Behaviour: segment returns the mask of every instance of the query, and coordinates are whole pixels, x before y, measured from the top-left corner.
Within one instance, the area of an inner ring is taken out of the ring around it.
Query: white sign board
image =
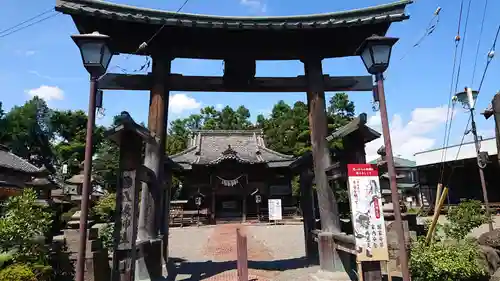
[[[383,213],[380,187],[378,171],[376,165],[366,164],[348,164],[349,192],[353,226],[356,244],[357,256],[357,261],[387,261],[389,258],[387,243],[386,230]]]
[[[268,204],[269,220],[272,221],[278,220],[282,220],[282,208],[281,199],[268,199]]]

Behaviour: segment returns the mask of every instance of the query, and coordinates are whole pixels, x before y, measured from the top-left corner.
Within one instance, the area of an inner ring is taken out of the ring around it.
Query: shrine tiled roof
[[[68,14],[97,16],[97,17],[153,24],[159,24],[169,26],[238,29],[302,29],[327,28],[369,23],[401,21],[408,18],[404,11],[405,6],[413,2],[409,0],[405,0],[392,3],[354,10],[318,14],[289,16],[246,17],[234,16],[221,16],[197,14],[184,13],[145,8],[94,0],[57,0],[55,10]]]
[[[329,136],[327,138],[328,141],[339,138],[344,138],[353,133],[360,132],[363,139],[365,143],[372,141],[380,137],[381,135],[380,133],[371,128],[366,125],[367,121],[367,117],[366,113],[362,113],[357,117],[355,118],[347,124],[339,128]]]
[[[10,152],[4,145],[0,145],[0,168],[3,168],[20,172],[27,173],[38,173],[42,170],[27,161],[16,155]]]
[[[345,11],[306,15],[253,17],[223,16],[183,13],[138,7],[95,0],[56,0],[55,10],[71,16],[80,34],[96,31],[111,37],[111,47],[115,53],[135,54],[139,51],[145,55],[150,55],[156,50],[165,50],[171,57],[180,58],[224,59],[237,53],[256,60],[300,59],[312,52],[322,58],[354,56],[357,49],[366,38],[374,34],[384,36],[392,23],[404,21],[410,17],[405,12],[405,7],[413,1],[404,0],[382,5]],[[325,39],[335,40],[335,44],[323,44]],[[147,46],[139,48],[143,42],[147,42]],[[310,45],[303,42],[311,42]]]
[[[193,165],[215,165],[227,160],[233,160],[242,163],[253,164],[260,163],[264,163],[271,167],[280,167],[287,166],[294,160],[293,156],[281,154],[265,147],[262,131],[250,130],[201,130],[193,133],[193,137],[190,139],[188,148],[184,151],[170,157],[171,160],[181,165],[185,168],[189,168]]]

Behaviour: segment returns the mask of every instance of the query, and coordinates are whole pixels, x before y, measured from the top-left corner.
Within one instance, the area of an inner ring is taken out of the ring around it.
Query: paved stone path
[[[279,226],[228,224],[209,227],[172,229],[170,244],[170,257],[174,263],[168,268],[169,274],[167,280],[174,281],[193,281],[197,280],[216,281],[237,280],[236,261],[236,229],[240,228],[247,236],[249,267],[249,280],[256,281],[293,280],[309,280],[304,275],[299,279],[291,278],[296,276],[280,277],[286,271],[292,271],[298,273],[303,271],[308,273],[317,268],[305,268],[303,234],[302,225],[283,225]]]

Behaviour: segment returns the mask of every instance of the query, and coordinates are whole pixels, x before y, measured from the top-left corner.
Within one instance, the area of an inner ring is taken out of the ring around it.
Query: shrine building
[[[202,130],[195,131],[189,141],[187,149],[169,158],[183,167],[180,177],[183,181],[180,199],[188,200],[188,209],[196,209],[195,198],[202,197],[200,208],[209,216],[211,222],[237,219],[243,221],[256,218],[258,210],[262,215],[267,214],[267,199],[281,199],[284,213],[295,211],[295,203],[292,197],[291,181],[292,175],[289,165],[296,159],[292,156],[281,154],[266,147],[262,132],[258,130]],[[260,197],[260,207],[258,202]]]

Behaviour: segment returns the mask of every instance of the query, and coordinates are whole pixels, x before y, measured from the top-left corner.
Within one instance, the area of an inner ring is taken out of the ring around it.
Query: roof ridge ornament
[[[228,148],[221,153],[223,155],[235,155],[238,153],[230,146],[232,145],[228,144]]]

